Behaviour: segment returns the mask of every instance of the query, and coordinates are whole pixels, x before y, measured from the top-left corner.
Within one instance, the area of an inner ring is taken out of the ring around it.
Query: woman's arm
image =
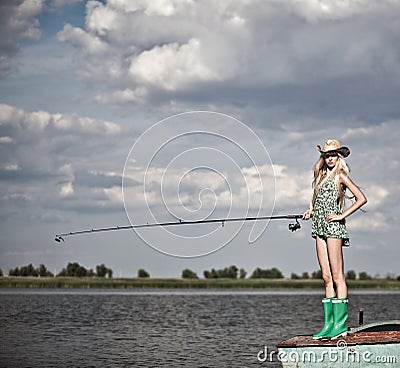
[[[333,221],[339,221],[347,217],[356,211],[367,202],[367,200],[364,194],[356,184],[347,176],[343,174],[340,174],[340,182],[346,186],[351,192],[354,196],[356,200],[351,206],[339,215],[332,214],[327,216],[328,222]]]

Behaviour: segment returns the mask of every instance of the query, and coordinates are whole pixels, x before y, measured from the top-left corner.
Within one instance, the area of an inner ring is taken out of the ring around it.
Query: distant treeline
[[[8,275],[11,276],[22,276],[29,277],[27,276],[42,277],[54,277],[54,274],[50,272],[44,264],[42,264],[37,268],[35,268],[32,264],[28,264],[30,265],[20,267],[20,268],[16,267],[15,269],[10,269]],[[3,275],[2,271],[0,269],[0,274]]]
[[[243,268],[239,269],[235,266],[232,266],[217,270],[213,269],[204,271],[203,274],[205,279],[227,278],[238,279],[236,278],[245,279],[247,273]],[[249,279],[281,279],[285,278],[283,273],[277,268],[274,267],[270,269],[256,268],[250,276]],[[295,280],[322,279],[322,274],[320,269],[311,273],[311,276],[308,272],[304,272],[300,275],[293,273],[291,274],[290,279]],[[348,270],[345,277],[349,280],[368,280],[379,279],[379,276],[373,277],[364,271],[359,273],[357,279],[357,273],[353,270]],[[199,278],[195,272],[189,269],[182,270],[182,278],[188,278],[195,279]],[[384,278],[387,280],[396,280],[400,281],[400,275],[396,277],[394,274],[389,274]]]
[[[113,274],[112,269],[107,267],[103,264],[96,266],[96,272],[92,269],[87,269],[76,262],[72,263],[68,263],[68,265],[59,272],[56,276],[73,277],[107,277],[111,278]],[[8,275],[11,276],[41,277],[54,277],[54,274],[48,270],[46,266],[42,264],[36,269],[32,264],[28,264],[30,265],[10,269]],[[0,268],[0,276],[4,276],[2,271]]]
[[[98,265],[94,269],[88,269],[76,262],[70,263],[55,276],[58,277],[98,277],[102,278],[106,277],[113,278],[113,270],[104,264]],[[233,265],[220,269],[203,270],[203,275],[205,279],[246,279],[247,272],[242,268],[241,269]],[[43,264],[36,268],[31,264],[30,265],[10,269],[8,275],[13,276],[40,277],[54,277],[54,274],[48,270],[46,266]],[[274,267],[269,269],[256,268],[249,277],[249,279],[284,279],[284,274],[278,268]],[[366,272],[359,272],[357,277],[355,270],[350,270],[345,274],[348,280],[368,280],[383,279],[377,276],[373,277]],[[292,272],[290,279],[295,280],[322,279],[321,271],[319,270],[310,273],[304,272],[300,275]],[[199,279],[197,273],[187,268],[182,271],[181,279]],[[137,273],[137,278],[150,278],[150,273],[141,267]],[[384,279],[389,280],[396,280],[400,281],[400,275],[396,277],[394,274],[388,274]],[[4,276],[3,272],[0,268],[0,277]]]

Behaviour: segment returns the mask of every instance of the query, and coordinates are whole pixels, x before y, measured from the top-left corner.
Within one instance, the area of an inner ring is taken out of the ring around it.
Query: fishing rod
[[[144,224],[120,226],[109,227],[76,231],[64,233],[56,234],[55,237],[55,241],[59,243],[65,241],[64,237],[75,235],[89,234],[94,233],[103,232],[124,230],[129,229],[133,229],[157,227],[177,226],[186,225],[191,225],[213,223],[220,223],[222,227],[228,222],[251,221],[267,220],[286,219],[294,219],[296,223],[290,223],[288,226],[289,230],[293,232],[301,228],[301,226],[298,219],[302,219],[303,215],[296,214],[294,215],[284,215],[270,216],[248,217],[225,218],[219,219],[215,219],[195,220],[189,221],[179,220],[179,222],[148,223]]]

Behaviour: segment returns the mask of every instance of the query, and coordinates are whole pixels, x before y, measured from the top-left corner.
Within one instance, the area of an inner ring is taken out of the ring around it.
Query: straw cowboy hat
[[[350,155],[350,150],[349,148],[345,146],[341,146],[339,141],[335,139],[328,139],[324,144],[321,150],[321,146],[317,145],[317,149],[321,154],[329,152],[338,152],[341,156],[346,157]]]

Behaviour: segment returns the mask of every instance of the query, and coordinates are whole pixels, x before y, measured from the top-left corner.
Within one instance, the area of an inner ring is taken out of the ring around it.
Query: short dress
[[[343,239],[342,244],[344,246],[350,246],[349,237],[344,219],[340,221],[335,221],[328,223],[326,220],[326,216],[330,214],[340,214],[341,212],[339,206],[339,192],[336,184],[335,183],[334,177],[329,177],[318,191],[314,206],[312,220],[312,229],[311,234],[313,238],[319,237],[324,240],[328,238],[338,238]]]

